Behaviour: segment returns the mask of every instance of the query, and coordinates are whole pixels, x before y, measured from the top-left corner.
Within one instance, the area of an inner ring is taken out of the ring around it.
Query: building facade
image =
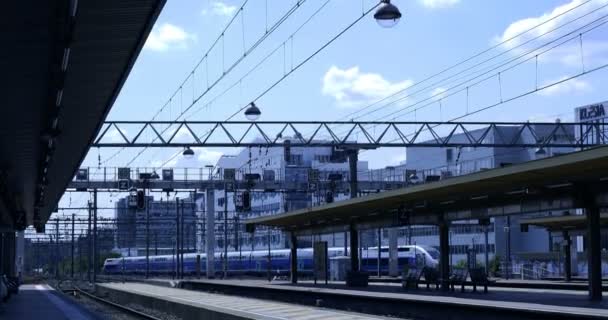
[[[233,169],[236,173],[236,179],[242,180],[248,175],[259,175],[259,179],[290,182],[308,182],[311,170],[315,171],[320,180],[327,180],[331,174],[334,179],[347,180],[349,176],[349,167],[348,160],[342,151],[332,147],[288,147],[247,148],[235,155],[221,157],[215,167],[221,178],[226,169]],[[288,237],[278,230],[267,231],[259,229],[252,235],[242,230],[235,230],[235,226],[239,220],[280,213],[305,208],[322,203],[326,201],[326,190],[318,190],[314,192],[299,190],[279,190],[275,192],[250,192],[251,206],[250,210],[239,211],[236,204],[241,196],[239,192],[225,192],[225,190],[215,190],[215,201],[216,221],[220,221],[216,228],[216,248],[223,248],[226,237],[229,250],[239,249],[244,250],[258,250],[270,248],[288,248]],[[343,245],[345,234],[341,233],[333,235],[324,235],[323,239],[328,240],[330,245]],[[369,169],[366,161],[358,161],[358,171],[365,172]],[[331,195],[335,202],[349,197],[344,194],[336,193]],[[312,238],[299,241],[300,246],[311,246]],[[225,224],[228,228],[227,237],[223,232]],[[361,172],[358,179],[364,179],[365,175]],[[227,218],[222,214],[227,211]],[[222,223],[224,218],[229,223]]]
[[[119,199],[115,204],[116,231],[115,236],[115,251],[119,252],[124,256],[130,256],[145,255],[147,247],[152,255],[163,254],[174,254],[176,247],[177,233],[177,217],[178,203],[174,201],[155,200],[149,195],[146,200],[149,205],[148,211],[128,207],[128,197]],[[200,201],[192,201],[192,196],[179,202],[179,211],[183,219],[183,228],[180,234],[182,238],[185,252],[195,252],[197,248],[197,240],[203,226],[202,222],[199,218],[201,208]],[[196,194],[195,199],[203,198],[201,194]],[[149,226],[147,216],[149,214]]]

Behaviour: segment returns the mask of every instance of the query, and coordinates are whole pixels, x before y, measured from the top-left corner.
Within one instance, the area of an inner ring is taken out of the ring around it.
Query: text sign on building
[[[89,179],[88,170],[89,169],[78,169],[76,176],[76,180],[82,181],[86,181]]]
[[[128,207],[131,208],[137,208],[137,196],[135,195],[129,195],[128,198]]]
[[[130,186],[129,184],[130,180],[126,179],[122,179],[118,181],[118,189],[121,190],[128,190]]]
[[[165,181],[173,181],[174,173],[173,174],[173,169],[163,169],[162,172],[162,180]]]
[[[130,179],[130,168],[118,168],[118,179]]]
[[[601,119],[606,117],[606,113],[605,108],[608,104],[607,102],[593,104],[576,108],[575,114],[577,122],[581,122],[590,121]]]

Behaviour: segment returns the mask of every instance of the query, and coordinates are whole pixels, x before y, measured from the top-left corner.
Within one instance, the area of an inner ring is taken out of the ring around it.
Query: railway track
[[[158,320],[165,320],[163,319],[140,311],[111,301],[98,296],[80,288],[77,284],[72,284],[69,288],[61,289],[62,284],[58,282],[57,286],[62,292],[67,293],[75,293],[79,295],[87,298],[102,305],[106,306],[112,309],[121,313],[137,319]]]

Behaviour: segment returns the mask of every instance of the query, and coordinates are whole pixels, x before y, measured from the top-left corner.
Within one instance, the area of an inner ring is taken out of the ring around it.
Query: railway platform
[[[338,309],[397,317],[421,319],[483,319],[489,316],[495,319],[608,319],[608,302],[589,302],[587,292],[582,290],[562,290],[549,287],[537,288],[490,287],[489,293],[473,292],[471,287],[467,287],[466,293],[428,290],[422,284],[419,289],[404,291],[400,284],[390,283],[373,283],[364,288],[347,287],[344,283],[334,282],[316,285],[311,281],[301,281],[296,285],[286,281],[271,281],[244,279],[218,280],[198,279],[196,280],[183,280],[172,284],[182,288],[201,291],[215,292],[244,297],[255,297],[269,300],[312,305],[320,303]]]
[[[7,303],[0,304],[0,319],[38,320],[43,319],[62,319],[71,320],[73,319],[92,320],[102,319],[79,305],[75,304],[64,297],[48,285],[38,284],[27,284],[20,287],[20,291],[18,295],[13,295]]]
[[[304,320],[348,320],[383,319],[387,318],[330,309],[251,298],[173,288],[153,284],[127,282],[123,283],[114,282],[97,284],[96,289],[97,294],[109,296],[119,300],[123,303],[132,303],[160,311],[170,310],[172,315],[180,319],[252,319],[275,320],[285,319]]]

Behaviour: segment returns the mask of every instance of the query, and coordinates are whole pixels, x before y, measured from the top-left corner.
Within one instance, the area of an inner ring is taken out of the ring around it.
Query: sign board
[[[318,182],[319,180],[319,170],[317,169],[309,169],[308,174],[308,181],[311,182]]]
[[[130,168],[118,168],[118,179],[130,179]]]
[[[324,279],[327,284],[328,278],[328,250],[327,241],[315,241],[313,249],[313,257],[314,279],[316,284],[317,279]]]
[[[579,107],[575,109],[575,120],[578,122],[587,122],[601,119],[606,118],[606,107],[608,107],[608,102],[604,102],[602,103],[598,103]]]
[[[274,181],[275,179],[275,174],[274,170],[264,170],[263,173],[263,180],[266,181]]]
[[[87,181],[89,178],[88,171],[89,170],[85,168],[83,169],[78,169],[76,176],[76,180],[83,181]]]
[[[308,190],[311,191],[316,191],[318,188],[318,186],[316,182],[309,182],[308,185]]]
[[[174,177],[173,169],[162,169],[162,180],[165,181],[173,181]]]
[[[229,182],[225,183],[225,191],[228,192],[234,192],[235,188],[235,186],[234,182]]]
[[[236,211],[243,211],[244,202],[243,201],[243,193],[241,192],[237,192],[239,193],[236,193],[234,198],[235,202],[235,207]]]
[[[118,189],[121,190],[128,190],[130,187],[130,180],[126,179],[120,179],[118,182]]]
[[[406,225],[410,225],[411,211],[410,209],[400,208],[402,209],[398,210],[398,221],[402,224]]]
[[[224,180],[235,180],[236,178],[236,170],[232,168],[224,168],[223,171]]]
[[[137,208],[137,195],[129,195],[128,198],[128,207],[131,208]]]

